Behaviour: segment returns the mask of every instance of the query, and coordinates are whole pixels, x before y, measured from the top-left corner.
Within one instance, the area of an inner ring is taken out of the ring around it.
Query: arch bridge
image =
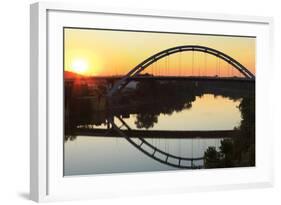
[[[231,65],[238,71],[242,74],[246,80],[255,81],[255,75],[252,73],[244,66],[236,60],[230,56],[218,50],[209,47],[198,45],[184,45],[182,46],[172,47],[157,53],[148,58],[139,64],[131,70],[124,76],[115,83],[109,91],[107,95],[109,97],[110,97],[116,92],[119,90],[123,89],[128,83],[131,79],[135,79],[139,76],[141,72],[154,63],[160,60],[161,59],[179,52],[200,52],[215,56],[216,57],[223,60],[224,61]]]

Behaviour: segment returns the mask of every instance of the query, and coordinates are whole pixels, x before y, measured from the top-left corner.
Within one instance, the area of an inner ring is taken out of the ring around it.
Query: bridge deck
[[[133,137],[133,138],[137,137],[144,138],[168,138],[172,139],[174,138],[178,139],[179,138],[186,139],[191,138],[189,139],[196,138],[229,138],[242,136],[239,130],[217,130],[195,131],[180,131],[152,130],[122,130],[126,136]],[[92,136],[113,137],[120,137],[116,131],[112,129],[93,129],[83,128],[79,128],[75,130],[66,134],[78,136]]]
[[[253,79],[241,78],[236,77],[238,78],[218,77],[209,77],[203,76],[199,77],[185,76],[139,76],[135,77],[130,77],[129,80],[136,81],[154,80],[173,81],[179,81],[177,80],[184,81],[222,81],[227,81],[244,82],[254,82],[254,80]]]
[[[239,82],[255,82],[255,80],[254,79],[250,79],[238,77],[220,77],[196,76],[147,76],[141,75],[143,76],[130,77],[129,76],[128,81],[147,81],[151,80],[170,81],[179,81],[177,80],[184,81],[225,81],[230,82],[228,81]],[[96,76],[92,77],[88,77],[82,78],[80,79],[89,80],[96,80],[115,81],[119,80],[123,77],[119,76]],[[66,79],[66,81],[73,81],[76,79]]]

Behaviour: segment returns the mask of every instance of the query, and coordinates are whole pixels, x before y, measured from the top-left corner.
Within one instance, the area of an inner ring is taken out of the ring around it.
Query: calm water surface
[[[159,162],[147,156],[130,144],[126,139],[119,137],[83,136],[76,136],[75,140],[66,140],[64,147],[64,176],[75,175],[99,174],[129,172],[154,171],[172,170],[177,169]],[[124,118],[125,122],[133,129],[147,130],[231,130],[240,125],[241,119],[241,114],[238,107],[241,102],[241,99],[234,100],[227,97],[217,96],[210,94],[205,94],[200,97],[197,95],[189,109],[184,109],[180,111],[174,111],[169,114],[160,113],[157,117],[153,125],[148,128],[139,128],[136,123],[137,119],[137,114],[132,114],[128,117]],[[212,139],[202,139],[198,138],[188,139],[167,139],[151,138],[146,140],[158,148],[173,154],[185,157],[203,157],[207,148],[211,146],[218,149],[221,143],[222,138]],[[104,124],[94,126],[94,128],[107,128]],[[203,160],[194,162],[197,165],[203,165]]]

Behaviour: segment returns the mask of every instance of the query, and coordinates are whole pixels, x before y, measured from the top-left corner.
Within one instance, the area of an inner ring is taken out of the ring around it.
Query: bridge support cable
[[[158,75],[157,65],[157,61],[155,61],[154,65],[155,63],[155,75]]]
[[[168,54],[167,61],[167,74],[165,75],[170,75],[170,68],[169,65],[170,67],[169,58],[170,56]]]
[[[198,67],[198,76],[201,76],[201,71],[200,60],[199,60],[197,65]],[[199,53],[200,54],[199,52],[198,54],[195,55],[197,55],[197,59],[201,58],[200,57]]]
[[[230,73],[229,69],[230,71],[230,65],[227,61],[227,66],[226,64],[227,68],[227,77],[229,77],[229,71]]]
[[[182,52],[180,52],[179,55],[179,76],[181,76],[181,58]]]
[[[167,64],[168,59],[168,55],[166,59],[165,57],[165,70],[164,74],[161,75],[167,75],[168,71],[168,65],[167,67],[168,62]]]
[[[208,54],[204,53],[204,72],[203,76],[207,76],[207,55]]]
[[[216,72],[215,73],[217,77],[218,75],[218,58],[216,58]]]
[[[154,64],[151,64],[151,71],[152,69],[151,73],[154,77],[154,71],[153,67],[154,69]]]
[[[194,50],[192,50],[192,75],[193,77],[194,64]]]
[[[221,72],[220,65],[220,59],[218,57],[218,76],[220,76],[220,70]]]

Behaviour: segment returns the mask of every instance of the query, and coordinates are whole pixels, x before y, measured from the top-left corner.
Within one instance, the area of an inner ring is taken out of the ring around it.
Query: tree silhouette
[[[217,168],[220,162],[220,154],[216,149],[216,148],[211,146],[209,147],[208,147],[204,154],[205,163],[205,167],[208,168]]]
[[[241,136],[235,138],[229,139],[225,139],[221,140],[221,144],[218,151],[213,147],[209,147],[206,151],[204,155],[205,159],[205,168],[224,167],[230,167],[255,166],[255,94],[253,87],[249,91],[249,95],[244,97],[241,101],[238,108],[240,109],[242,119],[239,127],[233,128],[236,130],[240,130]]]
[[[156,122],[157,124],[158,119],[157,115],[149,114],[150,113],[147,113],[143,114],[138,114],[136,118],[135,125],[136,123],[137,128],[147,128],[145,129],[151,128],[153,127]]]

